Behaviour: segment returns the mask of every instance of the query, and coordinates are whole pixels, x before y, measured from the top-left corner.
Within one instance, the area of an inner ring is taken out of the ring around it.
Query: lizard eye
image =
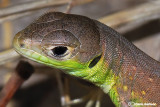
[[[67,47],[62,46],[59,46],[55,47],[52,49],[51,50],[54,56],[64,56],[66,53],[68,49]]]
[[[51,46],[47,48],[46,49],[45,53],[49,56],[55,59],[60,60],[64,60],[68,59],[72,57],[74,48],[72,47],[60,45],[61,46]]]

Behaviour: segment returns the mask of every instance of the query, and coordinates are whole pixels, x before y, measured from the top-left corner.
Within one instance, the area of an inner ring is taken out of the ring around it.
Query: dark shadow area
[[[57,84],[55,80],[56,79],[50,78],[48,78],[48,79],[41,82],[35,84],[31,86],[24,89],[22,89],[18,90],[14,97],[15,100],[19,102],[17,106],[15,107],[42,107],[47,100],[49,100],[48,97],[53,92],[54,95],[53,102],[56,102],[56,107],[60,107],[60,102],[59,97],[55,97],[58,96],[59,96],[59,92],[57,92],[58,88],[57,90]],[[51,103],[50,106],[45,106],[48,107],[52,107]],[[50,103],[49,101],[48,103]]]

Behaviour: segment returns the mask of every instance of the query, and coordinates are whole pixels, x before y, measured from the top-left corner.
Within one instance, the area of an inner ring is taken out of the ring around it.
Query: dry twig
[[[70,1],[68,0],[40,0],[36,1],[32,1],[18,4],[8,7],[4,8],[3,7],[0,11],[0,17],[2,17],[14,14],[20,13],[24,12],[22,13],[29,11],[35,10],[47,7],[52,6],[62,5],[67,3]]]
[[[0,53],[0,65],[5,64],[5,63],[13,60],[20,57],[20,56],[14,49],[11,49],[4,51]]]
[[[150,1],[141,5],[137,6],[133,8],[118,12],[114,14],[112,14],[108,16],[101,18],[98,20],[100,21],[122,33],[125,32],[129,31],[129,30],[134,28],[145,23],[150,21],[153,20],[160,18],[160,0],[156,0],[154,1]]]
[[[3,8],[0,9],[0,23],[2,23],[4,21],[9,20],[13,20],[20,17],[28,15],[31,15],[29,14],[35,12],[35,10],[36,10],[48,7],[58,6],[66,4],[70,2],[70,0],[39,0],[37,1],[33,1],[17,4],[9,7]],[[72,0],[74,1],[74,5],[79,5],[93,1],[94,0]]]
[[[9,80],[2,90],[0,94],[0,107],[6,107],[6,105],[7,105],[9,101],[22,84],[23,82],[29,78],[34,71],[34,69],[29,63],[22,61],[21,60],[17,66],[16,70],[11,76]]]

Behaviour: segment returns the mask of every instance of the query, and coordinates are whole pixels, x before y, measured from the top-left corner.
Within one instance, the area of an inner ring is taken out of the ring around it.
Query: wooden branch
[[[6,106],[12,97],[22,84],[22,83],[30,77],[34,71],[34,68],[27,62],[21,61],[17,66],[16,70],[11,76],[9,80],[2,90],[0,94],[0,107],[6,107]]]
[[[0,65],[4,64],[5,63],[20,57],[20,56],[14,49],[10,49],[2,52],[0,52]]]
[[[40,9],[53,6],[57,6],[66,4],[70,2],[70,0],[40,0],[36,1],[32,1],[18,4],[8,7],[4,8],[2,8],[0,10],[0,23],[2,23],[4,21],[9,20],[13,20],[20,17],[28,15],[31,13],[36,12],[34,11]],[[86,3],[94,1],[92,0],[72,0],[74,1],[74,5],[80,5]]]
[[[130,9],[127,9],[123,11],[118,12],[114,14],[109,15],[105,17],[99,19],[100,22],[104,23],[109,26],[113,28],[122,33],[125,32],[126,32],[145,23],[150,21],[153,20],[160,18],[160,0],[156,0],[154,1],[150,1],[141,5],[135,7]]]
[[[2,23],[6,21],[10,21],[23,17],[28,16],[34,13],[36,11],[31,11],[33,12],[26,12],[18,14],[13,14],[8,16],[0,17],[0,23]]]
[[[30,11],[39,9],[47,7],[52,6],[62,5],[67,3],[70,1],[68,0],[40,0],[36,1],[32,1],[18,4],[8,7],[4,8],[2,8],[0,10],[0,17],[2,17],[14,14],[19,13]]]

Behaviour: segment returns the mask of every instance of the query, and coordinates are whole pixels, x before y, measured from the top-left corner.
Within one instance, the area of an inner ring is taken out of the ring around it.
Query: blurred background
[[[93,91],[93,94],[95,94],[93,90],[99,90],[98,88],[91,84],[85,81],[66,75],[62,72],[56,69],[53,69],[36,63],[28,60],[36,69],[36,73],[33,74],[30,79],[25,82],[22,86],[16,93],[10,102],[7,107],[61,107],[61,100],[63,91],[68,91],[69,100],[82,97]],[[43,0],[0,0],[0,52],[3,52],[8,49],[12,49],[12,40],[15,34],[23,29],[31,23],[37,18],[43,14],[49,11],[57,11],[66,12],[68,5],[68,0],[47,0],[53,3],[53,5],[49,5],[43,4]],[[124,36],[135,44],[139,48],[152,57],[157,60],[160,60],[160,22],[159,18],[153,18],[153,20],[145,21],[145,23],[133,25],[133,23],[127,25],[127,27],[134,25],[134,28],[128,30],[122,30],[118,28],[122,26],[118,26],[116,30],[118,31]],[[81,0],[83,1],[78,3],[72,8],[70,13],[82,15],[87,16],[93,19],[99,20],[115,13],[133,8],[142,4],[152,2],[151,0],[85,0]],[[18,57],[9,61],[5,63],[0,65],[0,90],[2,88],[9,78],[11,74],[15,69],[16,66],[20,59],[27,60],[21,57]],[[109,97],[104,94],[101,101],[101,107],[114,107]],[[71,106],[72,107],[82,107],[87,104],[88,100],[85,101],[85,102]],[[11,12],[19,9],[19,7],[23,11],[13,13]],[[27,9],[33,5],[28,4],[36,4],[35,8]],[[63,88],[58,83],[59,79],[61,81]],[[57,3],[56,1],[63,1],[58,4],[54,4],[54,2]],[[139,21],[146,20],[142,18]],[[121,20],[118,18],[117,16],[117,20]],[[69,105],[65,107],[70,107]]]

